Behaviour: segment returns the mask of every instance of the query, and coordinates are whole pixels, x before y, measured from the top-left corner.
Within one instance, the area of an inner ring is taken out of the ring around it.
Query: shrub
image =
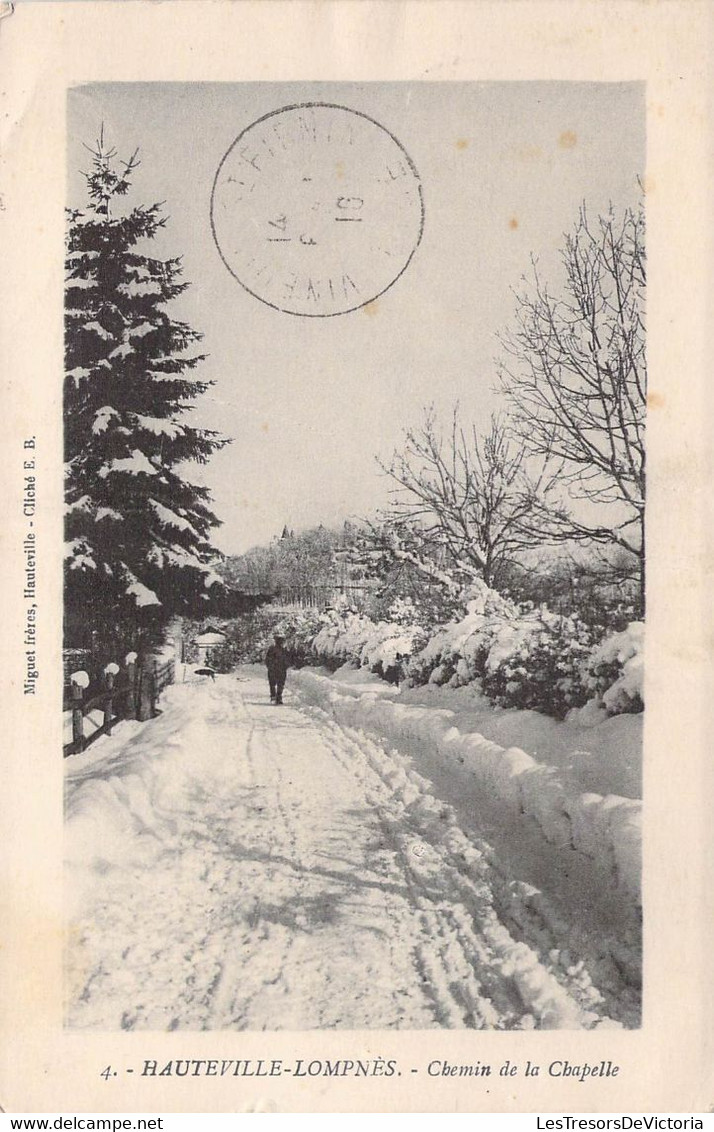
[[[326,614],[310,608],[287,611],[269,607],[265,607],[254,615],[251,623],[244,632],[243,662],[262,663],[266,652],[276,634],[283,636],[290,666],[299,667],[315,662],[312,650],[312,641],[325,622]]]
[[[482,691],[500,706],[538,710],[561,720],[571,708],[582,706],[589,697],[582,676],[582,664],[592,645],[592,640],[586,627],[574,617],[561,618],[541,609],[537,621],[531,616],[530,632],[515,643],[512,651],[502,645],[491,650],[481,682]]]
[[[207,650],[206,655],[206,663],[218,673],[229,673],[239,662],[239,655],[237,643],[229,641],[222,645],[215,646]]]
[[[404,677],[406,663],[414,651],[425,643],[426,633],[422,626],[413,622],[417,612],[409,599],[400,599],[389,608],[390,619],[376,622],[365,615],[349,609],[331,611],[312,643],[313,651],[319,662],[331,666],[341,663],[351,663],[358,667],[364,667],[389,682],[399,683]]]
[[[576,616],[564,617],[553,613],[543,606],[536,610],[528,603],[520,606],[480,583],[475,583],[466,594],[466,613],[435,632],[424,649],[412,658],[408,667],[408,681],[414,685],[428,682],[455,687],[473,684],[500,706],[539,710],[561,719],[573,707],[582,705],[589,698],[581,667],[593,644],[592,632]]]
[[[423,649],[415,654],[408,665],[407,678],[410,684],[436,683],[459,686],[471,683],[483,674],[488,656],[499,630],[515,621],[518,614],[518,607],[479,581],[471,585],[464,595],[465,613],[435,630]]]
[[[643,680],[644,672],[644,623],[632,621],[625,630],[608,638],[594,650],[583,667],[583,678],[590,695],[594,695],[609,715],[635,713],[642,712],[644,705]]]

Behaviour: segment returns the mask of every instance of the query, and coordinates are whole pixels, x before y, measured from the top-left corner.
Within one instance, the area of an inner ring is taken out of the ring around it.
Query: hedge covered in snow
[[[279,611],[269,606],[254,616],[249,641],[245,638],[238,659],[261,661],[274,633],[282,633],[293,665],[321,664],[334,670],[345,662],[362,667],[388,681],[413,686],[428,684],[452,687],[473,686],[500,707],[537,710],[558,719],[588,704],[588,709],[606,715],[640,712],[643,707],[643,660],[644,626],[638,622],[602,642],[595,640],[592,630],[574,615],[564,616],[547,609],[518,605],[478,581],[464,594],[464,611],[460,617],[438,627],[425,627],[410,599],[399,599],[389,608],[387,619],[376,620],[346,607],[319,612],[312,610]]]
[[[351,662],[396,683],[404,680],[411,686],[430,683],[452,687],[474,685],[499,706],[538,710],[561,719],[573,708],[580,708],[589,702],[609,715],[642,711],[643,643],[644,627],[640,622],[598,644],[589,628],[574,616],[561,616],[543,606],[536,609],[519,606],[478,582],[466,594],[465,613],[459,618],[429,631],[419,623],[412,604],[402,600],[390,609],[390,620],[375,622],[365,615],[349,611],[325,613],[322,626],[312,639],[312,650],[316,660],[328,664]]]
[[[609,715],[638,712],[643,710],[644,703],[643,686],[644,664],[644,624],[640,622],[630,623],[627,629],[608,638],[594,650],[588,658],[586,683],[589,690],[601,703]]]
[[[432,683],[457,687],[479,682],[480,688],[492,701],[502,706],[540,710],[562,719],[570,708],[582,706],[589,697],[582,670],[594,643],[589,629],[574,616],[564,617],[542,607],[534,609],[520,607],[478,582],[467,596],[465,615],[436,630],[424,649],[412,656],[405,672],[411,684]]]
[[[415,608],[409,600],[400,599],[389,608],[389,620],[374,621],[363,614],[347,610],[330,612],[324,624],[312,641],[312,649],[317,658],[330,664],[334,659],[342,663],[349,661],[365,668],[392,683],[398,683],[404,676],[404,666],[409,657],[426,644],[427,638],[426,630],[417,623]]]

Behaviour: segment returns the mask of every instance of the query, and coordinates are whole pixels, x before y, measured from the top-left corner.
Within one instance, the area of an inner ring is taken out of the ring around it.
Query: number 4
[[[109,1079],[113,1074],[111,1065],[108,1065],[100,1074],[101,1077],[105,1079],[105,1081]]]

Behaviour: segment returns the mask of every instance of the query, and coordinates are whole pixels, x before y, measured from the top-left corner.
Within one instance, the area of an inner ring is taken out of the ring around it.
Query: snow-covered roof
[[[217,631],[208,631],[195,638],[195,643],[198,645],[216,645],[224,643],[226,639],[225,635]]]

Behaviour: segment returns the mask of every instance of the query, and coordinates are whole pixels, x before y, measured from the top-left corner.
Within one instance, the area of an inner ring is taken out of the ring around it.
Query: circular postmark
[[[256,120],[237,137],[218,166],[211,198],[211,225],[217,248],[228,270],[251,295],[279,311],[309,317],[328,317],[350,312],[370,302],[386,291],[404,273],[421,239],[424,219],[421,185],[417,171],[403,146],[388,130],[363,113],[339,105],[315,102],[283,107]]]

